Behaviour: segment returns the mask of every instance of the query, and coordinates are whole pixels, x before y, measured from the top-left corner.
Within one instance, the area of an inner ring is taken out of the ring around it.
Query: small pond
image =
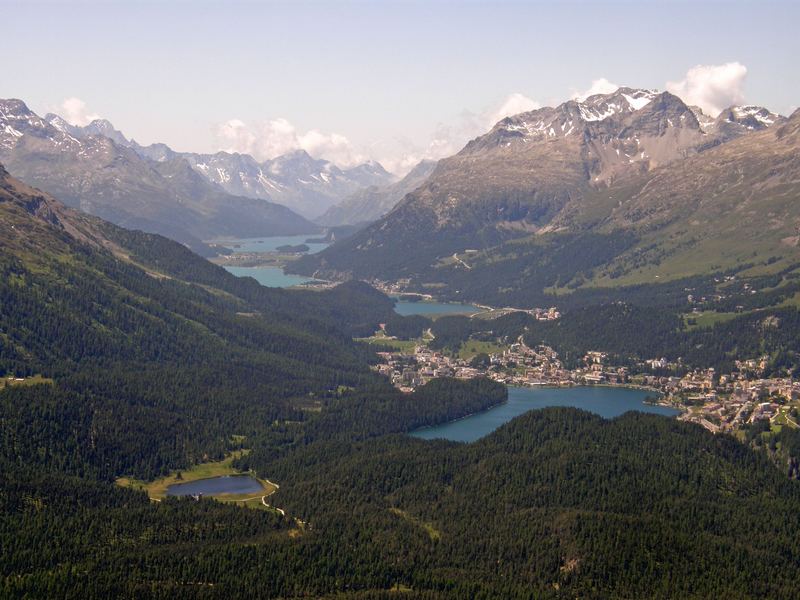
[[[173,496],[203,495],[210,496],[225,494],[250,494],[257,495],[264,492],[264,488],[259,481],[248,475],[232,475],[207,478],[183,483],[176,483],[169,486],[166,491],[166,495]]]

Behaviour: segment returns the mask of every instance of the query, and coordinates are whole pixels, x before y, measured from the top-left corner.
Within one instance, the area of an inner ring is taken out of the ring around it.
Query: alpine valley
[[[306,219],[318,216],[336,203],[363,189],[390,184],[394,178],[378,164],[370,162],[347,170],[340,169],[328,161],[314,159],[301,150],[261,163],[248,155],[221,152],[211,155],[175,152],[162,143],[144,147],[128,139],[107,120],[98,119],[83,127],[72,125],[52,112],[41,119],[20,100],[0,100],[0,160],[27,182],[56,195],[69,205],[124,226],[162,234],[182,242],[203,253],[210,252],[200,240],[318,233],[322,228]]]
[[[0,597],[12,599],[217,599],[442,600],[799,598],[800,590],[800,109],[786,118],[759,106],[733,106],[712,117],[672,93],[626,87],[504,117],[453,156],[422,161],[400,178],[372,160],[347,168],[299,149],[261,161],[247,154],[178,152],[163,144],[141,145],[101,118],[80,127],[55,114],[39,117],[21,100],[0,100]],[[308,47],[313,14],[301,29],[279,20],[292,39],[291,52],[248,56],[273,83]],[[292,288],[266,287],[244,273],[261,267],[315,277]],[[204,73],[232,49],[226,23],[213,34],[219,53],[203,56]],[[154,43],[165,66],[174,58],[151,38],[136,38],[136,53]],[[304,84],[329,93],[328,80],[300,72]],[[202,28],[204,4],[178,25]],[[315,54],[338,87],[349,79]],[[447,437],[451,426],[474,427],[465,437]],[[373,37],[358,18],[359,44]],[[342,38],[328,49],[331,55],[348,46]],[[225,19],[242,23],[227,5]]]

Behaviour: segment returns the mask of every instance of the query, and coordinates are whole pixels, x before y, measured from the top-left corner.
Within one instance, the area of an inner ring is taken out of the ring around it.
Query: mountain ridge
[[[624,231],[631,248],[617,247],[603,265],[592,263],[590,280],[598,278],[614,285],[630,279],[644,257],[618,262],[619,253],[638,254],[645,243],[655,244],[645,260],[664,261],[659,252],[668,252],[674,264],[680,252],[655,235],[622,220],[608,221],[615,201],[632,206],[626,199],[647,185],[653,175],[680,169],[688,177],[694,177],[690,165],[708,155],[712,158],[701,163],[704,169],[714,169],[713,158],[731,143],[755,139],[753,151],[768,154],[776,148],[773,133],[794,121],[757,107],[729,108],[712,121],[704,119],[706,131],[694,110],[673,94],[623,88],[616,91],[508,117],[498,122],[488,133],[469,142],[457,155],[440,161],[432,175],[383,218],[357,234],[312,257],[305,257],[289,268],[301,273],[334,278],[408,279],[417,290],[429,285],[451,297],[472,277],[494,277],[474,266],[510,257],[526,246],[499,248],[513,240],[539,247],[559,235],[573,235],[577,244],[581,235],[600,235],[603,240]],[[769,238],[756,250],[760,253],[782,248],[778,239]],[[473,272],[457,274],[466,260]],[[735,267],[734,254],[721,262]],[[741,159],[756,162],[756,158],[743,155]],[[684,235],[682,244],[695,244]],[[650,210],[639,202],[639,211]]]
[[[44,119],[68,134],[80,138],[98,134],[113,139],[118,145],[130,148],[142,157],[159,162],[182,158],[211,183],[216,184],[232,195],[266,200],[286,206],[308,219],[316,217],[341,200],[362,188],[387,185],[396,179],[375,161],[368,161],[349,168],[340,168],[330,161],[312,158],[305,150],[298,149],[264,161],[259,161],[249,154],[224,151],[213,153],[178,152],[161,142],[144,146],[126,136],[105,119],[97,119],[82,127],[72,125],[56,114],[50,112]]]
[[[14,175],[58,197],[68,204],[121,225],[167,235],[202,252],[204,247],[200,240],[223,236],[250,237],[265,235],[312,233],[318,231],[317,227],[282,205],[249,198],[231,196],[219,187],[182,169],[183,158],[154,162],[140,156],[133,150],[102,134],[83,132],[82,137],[75,137],[63,123],[56,121],[57,127],[34,113],[20,100],[0,100],[0,158]]]

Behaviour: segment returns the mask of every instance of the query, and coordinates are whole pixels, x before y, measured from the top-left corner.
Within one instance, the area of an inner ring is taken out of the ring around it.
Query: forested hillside
[[[455,419],[505,401],[506,388],[489,380],[435,380],[405,395],[370,370],[374,352],[353,340],[387,322],[416,332],[425,322],[393,318],[391,299],[356,281],[322,292],[275,290],[235,277],[164,238],[126,230],[75,212],[0,172],[0,371],[15,378],[0,390],[0,595],[4,598],[384,598],[402,591],[407,598],[746,597],[795,598],[798,594],[800,488],[761,454],[730,438],[661,417],[631,414],[609,422],[577,410],[549,410],[527,414],[473,445],[423,441],[404,434],[416,428]],[[149,500],[144,492],[114,485],[117,476],[154,477],[247,448],[236,464],[281,485],[267,505],[255,510],[202,499]],[[526,324],[513,314],[500,324],[509,336]]]
[[[92,447],[81,446],[80,451],[93,453],[92,463],[104,477],[128,473],[148,478],[206,456],[222,456],[232,435],[248,436],[273,421],[302,419],[303,410],[343,386],[357,386],[376,379],[368,369],[364,352],[350,340],[375,326],[392,311],[392,301],[365,285],[351,284],[321,294],[267,289],[249,279],[239,279],[162,237],[122,230],[110,224],[72,212],[51,199],[5,177],[0,210],[3,244],[0,254],[0,371],[18,376],[40,374],[56,381],[54,392],[38,393],[28,402],[32,413],[39,402],[89,412],[79,418]]]

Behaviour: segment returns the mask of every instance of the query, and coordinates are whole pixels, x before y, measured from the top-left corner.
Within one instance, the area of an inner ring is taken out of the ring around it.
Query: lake
[[[398,299],[394,310],[399,314],[404,316],[413,315],[427,315],[425,316],[437,315],[472,314],[484,310],[471,304],[455,303],[447,303],[427,301],[422,300],[413,302]]]
[[[322,234],[307,234],[296,236],[278,236],[255,238],[247,238],[215,241],[213,242],[237,252],[274,252],[278,247],[286,245],[297,245],[304,244],[308,246],[309,250],[308,254],[313,254],[326,248],[331,244],[325,243],[306,243],[307,239],[319,238]]]
[[[269,287],[279,287],[283,288],[290,287],[313,281],[314,279],[299,275],[286,274],[281,267],[270,266],[250,267],[225,266],[224,268],[233,274],[239,277],[252,277],[257,280],[260,284]]]
[[[167,487],[166,494],[170,496],[182,496],[203,494],[209,496],[224,494],[250,494],[257,495],[264,492],[263,486],[253,477],[246,475],[235,475],[231,476],[223,476],[201,479],[189,482],[173,484]]]
[[[283,236],[237,239],[214,242],[237,252],[274,252],[279,246],[306,244],[309,248],[309,255],[320,251],[329,246],[329,243],[306,243],[305,239],[319,237],[319,233],[296,236]],[[314,279],[299,275],[285,274],[282,267],[270,266],[249,267],[225,266],[226,270],[239,277],[253,277],[263,286],[286,288],[314,281]]]
[[[424,439],[445,439],[454,441],[473,442],[487,435],[510,420],[531,410],[549,407],[574,407],[593,412],[605,418],[612,418],[629,411],[636,411],[659,414],[667,416],[677,416],[680,411],[666,407],[644,404],[643,400],[653,393],[642,390],[617,387],[588,386],[564,388],[538,387],[508,387],[508,402],[487,410],[456,421],[415,431],[410,435]]]

